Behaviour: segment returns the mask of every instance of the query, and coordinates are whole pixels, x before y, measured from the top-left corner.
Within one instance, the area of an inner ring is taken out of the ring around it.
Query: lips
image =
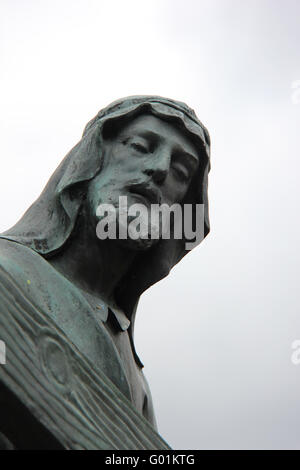
[[[150,186],[146,184],[135,184],[129,188],[129,192],[136,195],[141,196],[152,204],[160,204],[161,200],[161,194],[159,190]]]

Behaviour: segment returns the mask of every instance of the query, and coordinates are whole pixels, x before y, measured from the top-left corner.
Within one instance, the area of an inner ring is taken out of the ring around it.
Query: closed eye
[[[140,153],[145,154],[149,153],[150,151],[147,144],[144,140],[144,139],[137,137],[129,137],[122,141],[123,145],[127,145]]]
[[[198,162],[193,156],[185,152],[181,152],[175,151],[172,157],[172,168],[174,171],[175,176],[177,180],[187,182],[190,180],[196,169]]]
[[[186,168],[179,166],[174,166],[172,167],[175,174],[176,178],[184,181],[188,181],[190,178],[190,173]]]
[[[147,147],[140,143],[137,143],[133,142],[129,145],[135,149],[140,152],[145,154],[149,152],[148,151]]]

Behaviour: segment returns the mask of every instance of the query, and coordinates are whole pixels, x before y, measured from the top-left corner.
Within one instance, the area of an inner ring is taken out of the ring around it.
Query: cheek
[[[109,154],[108,152],[106,163],[108,167],[115,169],[115,174],[118,174],[120,179],[126,179],[126,175],[131,178],[135,175],[139,177],[143,171],[149,164],[148,160],[149,156],[138,155],[126,147],[117,143],[116,145],[111,148]]]
[[[142,158],[136,158],[129,153],[125,152],[121,152],[121,153],[115,156],[114,157],[114,165],[116,169],[116,173],[118,173],[122,180],[124,177],[124,175],[132,175],[141,172],[145,166],[145,163]]]
[[[162,188],[161,187],[163,202],[169,203],[168,204],[170,205],[174,203],[178,203],[181,202],[187,192],[188,188],[188,184],[187,183],[178,181],[175,177],[168,175],[164,184]]]
[[[92,212],[95,212],[100,203],[109,203],[111,198],[111,193],[116,183],[112,181],[111,174],[110,175],[102,171],[90,184],[88,189],[87,198],[87,202]]]

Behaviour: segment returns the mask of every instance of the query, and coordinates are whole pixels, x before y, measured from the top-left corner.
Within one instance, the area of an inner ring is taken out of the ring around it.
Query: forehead
[[[177,123],[171,123],[150,114],[143,114],[134,118],[121,129],[120,135],[128,134],[139,135],[150,138],[155,139],[161,143],[163,143],[179,147],[183,149],[194,156],[198,160],[198,152],[196,147],[189,136],[188,133],[178,127]]]

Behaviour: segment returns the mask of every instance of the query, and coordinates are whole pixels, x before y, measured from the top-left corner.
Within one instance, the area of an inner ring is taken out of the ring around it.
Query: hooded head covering
[[[64,245],[73,231],[79,211],[85,196],[88,182],[101,172],[103,162],[102,147],[104,127],[115,120],[123,120],[134,117],[142,113],[148,113],[173,123],[185,132],[193,141],[198,151],[200,163],[198,170],[192,181],[184,202],[193,204],[196,209],[196,204],[204,204],[204,236],[208,235],[209,229],[207,187],[209,167],[210,143],[209,135],[206,129],[196,116],[193,110],[183,103],[158,96],[134,96],[116,101],[99,112],[86,126],[82,138],[76,146],[69,152],[51,177],[40,197],[33,203],[20,220],[10,229],[3,233],[0,237],[12,240],[29,247],[47,258],[64,249]],[[147,251],[138,254],[130,270],[126,275],[116,292],[116,299],[133,323],[133,318],[139,298],[143,291],[167,275],[172,267],[187,253],[185,246],[186,239],[178,240],[161,240]]]

